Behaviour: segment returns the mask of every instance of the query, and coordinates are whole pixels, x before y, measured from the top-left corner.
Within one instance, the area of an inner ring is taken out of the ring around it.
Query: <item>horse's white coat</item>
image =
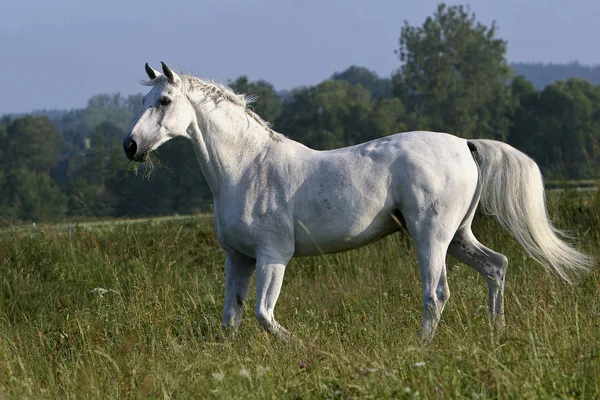
[[[223,86],[188,76],[178,75],[163,64],[163,73],[146,67],[152,89],[144,98],[144,111],[123,143],[128,157],[140,161],[146,154],[174,136],[185,136],[192,141],[202,172],[214,196],[215,224],[219,242],[226,254],[226,293],[223,318],[224,326],[236,327],[240,322],[252,275],[256,272],[256,316],[261,326],[273,333],[287,332],[275,321],[274,312],[287,263],[294,256],[306,256],[349,250],[366,245],[398,230],[403,223],[415,242],[422,283],[424,315],[420,332],[425,339],[431,339],[449,295],[445,261],[447,252],[478,270],[488,281],[490,315],[503,324],[503,292],[507,258],[479,244],[471,231],[471,222],[481,195],[489,212],[495,214],[531,255],[565,279],[565,269],[584,269],[591,261],[558,238],[546,215],[542,179],[537,165],[524,154],[503,143],[492,141],[467,140],[443,133],[413,132],[393,135],[351,147],[328,151],[316,151],[274,132],[255,114],[248,110],[244,99]]]

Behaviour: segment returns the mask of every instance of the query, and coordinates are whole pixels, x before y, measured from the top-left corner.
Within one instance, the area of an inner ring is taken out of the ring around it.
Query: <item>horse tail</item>
[[[494,216],[505,230],[509,232],[531,257],[564,280],[570,283],[569,272],[587,271],[594,262],[593,258],[579,251],[563,240],[567,235],[553,226],[548,216],[543,179],[538,165],[528,156],[508,144],[492,140],[469,140],[468,144],[479,166],[481,197],[481,206],[484,213]]]

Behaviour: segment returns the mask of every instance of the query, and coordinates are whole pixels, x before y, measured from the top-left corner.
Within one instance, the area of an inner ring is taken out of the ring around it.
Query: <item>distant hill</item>
[[[59,120],[63,118],[73,111],[74,110],[60,109],[44,109],[40,110],[35,110],[30,114],[37,116],[47,116],[49,119],[54,121]]]
[[[573,62],[566,64],[558,64],[535,62],[537,63],[511,63],[510,67],[514,70],[517,75],[522,75],[533,84],[537,90],[541,90],[547,85],[560,80],[564,80],[575,77],[581,79],[590,81],[594,85],[600,84],[600,65],[592,66],[583,65],[578,62]]]

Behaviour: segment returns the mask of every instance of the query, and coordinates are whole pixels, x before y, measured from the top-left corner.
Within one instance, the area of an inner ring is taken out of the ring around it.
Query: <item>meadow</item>
[[[510,259],[505,292],[507,329],[496,333],[488,321],[485,280],[473,270],[449,257],[448,268],[451,295],[432,345],[422,347],[416,337],[422,313],[421,290],[414,247],[409,236],[402,231],[367,247],[355,251],[320,257],[294,259],[289,265],[276,312],[279,321],[299,340],[286,343],[261,331],[253,317],[253,286],[241,328],[235,338],[225,334],[220,327],[224,290],[224,257],[216,240],[210,216],[74,224],[43,224],[4,228],[0,234],[0,399],[135,399],[158,398],[196,399],[299,398],[500,399],[598,399],[600,395],[600,272],[598,267],[574,279],[574,285],[565,284],[525,255],[521,248],[490,218],[478,214],[474,230],[481,241]],[[579,236],[578,246],[594,256],[600,256],[600,193],[568,190],[550,195],[549,210],[555,224]]]

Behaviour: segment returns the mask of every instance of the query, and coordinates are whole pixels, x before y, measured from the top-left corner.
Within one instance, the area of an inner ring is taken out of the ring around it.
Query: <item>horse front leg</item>
[[[268,332],[282,337],[286,339],[290,337],[290,333],[285,329],[275,320],[274,311],[281,289],[286,266],[288,259],[285,263],[272,261],[259,258],[257,263],[255,315],[260,326]]]
[[[225,263],[226,285],[226,291],[222,322],[223,327],[235,331],[240,324],[242,318],[244,305],[247,299],[249,288],[256,264],[254,259],[248,257],[241,254],[233,253],[228,252]]]

